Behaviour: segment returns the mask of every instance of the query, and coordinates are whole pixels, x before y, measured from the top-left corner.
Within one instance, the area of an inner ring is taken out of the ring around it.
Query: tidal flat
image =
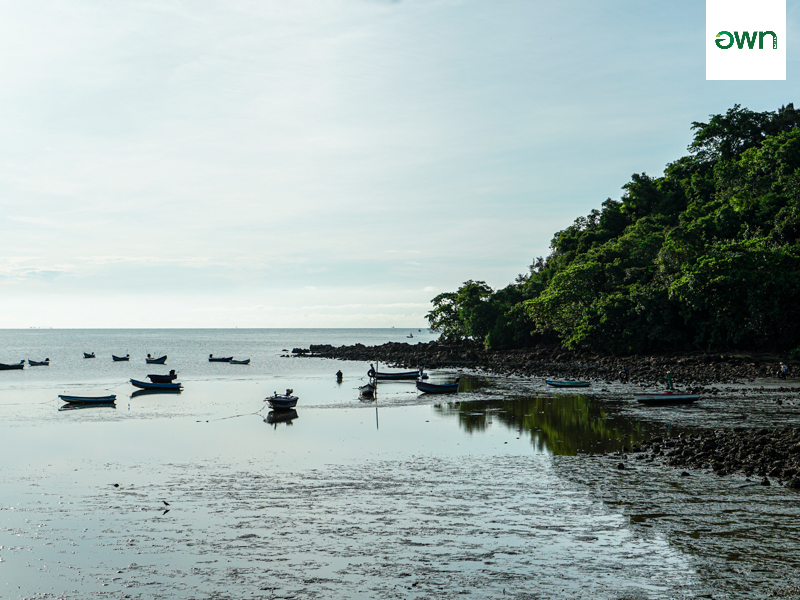
[[[632,442],[711,427],[798,421],[798,406],[788,397],[778,409],[770,396],[707,398],[693,407],[644,409],[631,402],[620,385],[597,386],[580,395],[547,392],[538,380],[463,374],[463,392],[448,398],[419,395],[410,383],[382,384],[376,402],[360,402],[356,389],[361,376],[348,376],[338,385],[327,371],[356,371],[353,363],[307,358],[299,361],[310,374],[277,377],[240,375],[233,379],[189,377],[182,394],[132,397],[123,385],[116,407],[60,411],[53,384],[7,386],[0,399],[3,462],[0,473],[0,595],[5,598],[583,598],[796,598],[800,531],[797,492],[776,485],[765,489],[737,476],[720,477],[700,470],[682,478],[680,468],[620,458]],[[294,420],[271,423],[264,397],[291,384],[301,399]],[[433,371],[432,380],[452,380],[456,372]]]

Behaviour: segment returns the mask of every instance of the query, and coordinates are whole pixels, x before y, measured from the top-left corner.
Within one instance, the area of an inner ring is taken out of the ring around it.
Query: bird
[[[163,501],[162,499],[163,504],[166,506],[170,506],[170,505],[167,501]]]

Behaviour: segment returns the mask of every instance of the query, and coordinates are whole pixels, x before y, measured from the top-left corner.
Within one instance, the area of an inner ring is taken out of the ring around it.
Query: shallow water
[[[280,358],[274,342],[264,354],[271,362],[235,376],[199,359],[181,366],[183,393],[131,397],[132,386],[103,372],[86,386],[82,365],[60,375],[23,372],[30,380],[0,380],[0,450],[7,459],[0,464],[0,596],[6,598],[231,598],[450,598],[688,598],[703,594],[733,598],[760,598],[793,580],[798,552],[796,494],[782,488],[741,487],[745,480],[698,473],[683,479],[679,471],[628,459],[628,470],[616,470],[620,458],[601,453],[620,451],[643,438],[726,420],[715,405],[683,410],[644,410],[600,385],[581,395],[547,393],[539,382],[464,374],[458,397],[420,396],[409,382],[381,384],[376,402],[360,402],[356,389],[366,365],[316,359]],[[56,393],[77,389],[110,389],[119,395],[116,407],[60,411]],[[264,397],[290,386],[301,399],[292,421],[271,423]],[[775,418],[774,403],[750,400],[748,418],[762,423]],[[451,380],[455,372],[432,372],[432,380]],[[346,381],[337,385],[331,374],[341,367]]]

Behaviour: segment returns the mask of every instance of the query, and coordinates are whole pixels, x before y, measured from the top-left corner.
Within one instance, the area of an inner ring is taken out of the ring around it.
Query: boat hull
[[[400,372],[394,373],[376,372],[374,376],[376,380],[416,380],[420,378],[419,371],[412,371],[410,372]],[[422,374],[421,379],[428,379],[428,374]]]
[[[232,360],[234,359],[230,360],[230,364],[244,365],[248,365],[249,364],[251,359],[241,360]]]
[[[113,395],[99,396],[83,396],[61,395],[57,396],[64,402],[75,404],[106,404],[116,402],[116,395],[112,394]]]
[[[115,362],[128,362],[129,360],[129,356],[124,357],[120,357],[113,355],[112,356],[112,360]]]
[[[233,357],[223,357],[221,358],[209,357],[208,361],[211,362],[225,362],[229,363],[233,361]]]
[[[136,387],[147,390],[178,390],[182,387],[180,383],[159,383],[145,382],[132,379],[131,378],[130,383]]]
[[[158,358],[147,358],[145,359],[147,364],[165,364],[167,359],[166,355],[163,356]]]
[[[29,366],[49,366],[49,360],[43,361],[36,361],[28,360]]]
[[[170,374],[166,375],[152,374],[148,374],[147,377],[151,383],[172,383],[178,377],[173,370]]]
[[[437,394],[444,394],[457,393],[459,385],[458,383],[446,384],[433,384],[417,381],[416,386],[418,390],[424,393]]]
[[[24,364],[25,363],[21,362],[17,364],[6,364],[0,363],[0,370],[20,370],[24,368]]]
[[[546,384],[553,387],[564,388],[583,388],[591,386],[589,382],[577,381],[569,381],[549,380],[545,380]]]
[[[296,407],[298,401],[298,397],[292,396],[275,396],[267,398],[267,401],[270,407],[277,410],[281,410],[292,409]]]

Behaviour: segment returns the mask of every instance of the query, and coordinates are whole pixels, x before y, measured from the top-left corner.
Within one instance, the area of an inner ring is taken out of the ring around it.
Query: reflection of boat
[[[669,390],[658,393],[652,393],[634,394],[634,399],[640,403],[652,406],[688,404],[699,400],[699,394],[682,393]]]
[[[247,358],[249,359],[241,360],[230,359],[230,364],[247,365],[249,364],[251,359]]]
[[[0,370],[14,370],[23,369],[24,367],[24,358],[20,363],[12,364],[8,364],[0,363]]]
[[[69,403],[65,404],[58,409],[60,411],[79,410],[93,408],[112,408],[116,409],[116,405],[113,401],[111,402],[83,403]]]
[[[269,403],[270,407],[274,409],[287,409],[294,408],[297,404],[299,398],[292,395],[293,391],[292,389],[287,389],[285,394],[279,395],[275,391],[273,396],[266,398],[265,401]]]
[[[277,409],[269,412],[266,419],[266,422],[272,424],[276,424],[280,422],[284,422],[290,424],[292,420],[298,418],[298,412],[294,409]]]
[[[90,353],[85,353],[84,351],[84,358],[86,359],[95,358],[95,354],[94,352]]]
[[[419,381],[416,382],[416,386],[418,390],[424,393],[438,394],[449,393],[457,393],[459,385],[458,378],[455,383],[447,384],[435,384]]]
[[[149,353],[146,358],[146,364],[165,364],[165,363],[167,359],[167,355],[162,356],[158,358],[153,358]]]
[[[94,404],[113,403],[116,399],[116,395],[112,394],[111,395],[101,396],[84,396],[62,395],[57,396],[64,402],[76,404]]]
[[[28,360],[29,366],[49,366],[49,358],[47,358],[43,361],[38,361]]]
[[[129,361],[129,354],[124,357],[117,356],[112,354],[112,360],[115,362]]]
[[[214,357],[212,353],[209,356],[209,362],[231,362],[233,359],[233,357]]]
[[[175,380],[177,376],[174,369],[169,372],[169,375],[150,374],[146,376],[153,383],[171,383]]]
[[[578,388],[589,387],[591,383],[581,381],[559,380],[545,380],[546,384],[554,387],[565,388]]]
[[[178,388],[166,388],[144,389],[135,390],[131,395],[132,398],[146,395],[167,394],[180,394],[182,390],[179,386]]]
[[[178,390],[182,387],[180,383],[157,383],[145,382],[132,379],[130,381],[132,385],[139,388],[147,390]]]

